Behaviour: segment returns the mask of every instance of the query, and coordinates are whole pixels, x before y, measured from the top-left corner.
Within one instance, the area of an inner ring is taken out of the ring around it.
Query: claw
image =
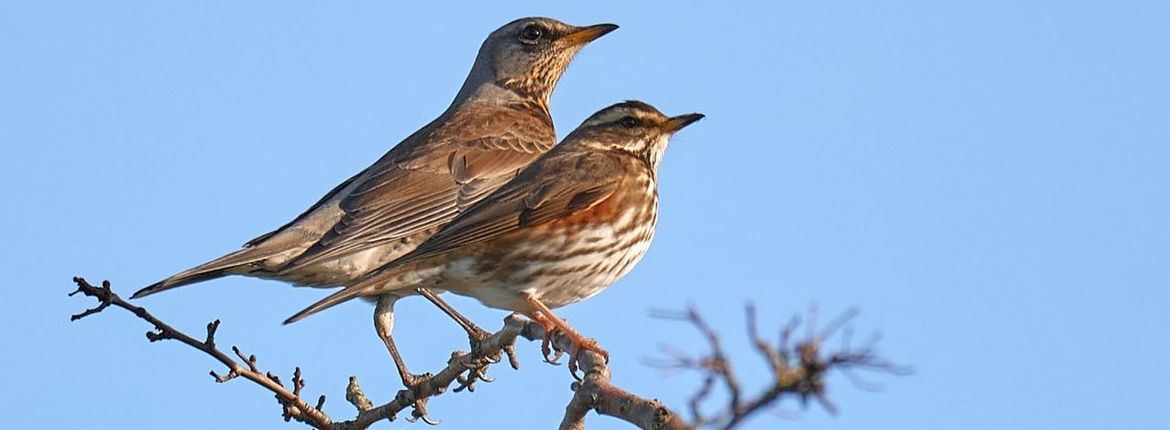
[[[576,380],[580,381],[582,377],[577,374],[579,367],[578,365],[580,353],[584,350],[591,351],[600,355],[604,358],[607,365],[609,361],[609,356],[608,352],[600,348],[596,341],[590,338],[578,337],[571,337],[572,346],[569,352],[568,368],[571,374]]]
[[[574,344],[570,352],[567,366],[570,373],[573,378],[577,381],[582,381],[582,378],[577,374],[579,369],[578,366],[578,356],[580,349],[579,345]]]
[[[548,334],[542,341],[541,349],[545,362],[554,365],[560,365],[558,361],[563,354],[563,351],[555,350],[551,347],[551,334]],[[545,333],[551,333],[550,331]]]
[[[494,378],[489,377],[486,373],[488,367],[484,366],[473,368],[468,368],[466,378],[462,374],[456,376],[456,379],[459,384],[454,390],[454,392],[460,392],[464,390],[471,392],[475,392],[475,382],[482,381],[485,383],[490,383],[494,382]]]
[[[541,349],[547,363],[557,364],[555,360],[562,356],[564,351],[551,344],[552,339],[555,334],[560,333],[571,345],[569,353],[569,369],[574,378],[580,379],[577,374],[578,366],[578,356],[582,350],[589,350],[597,353],[603,357],[608,364],[609,359],[608,352],[600,348],[595,340],[583,336],[575,330],[565,321],[556,316],[551,310],[536,297],[526,292],[522,298],[535,310],[527,315],[544,328],[544,336]],[[551,354],[554,349],[555,355]]]
[[[441,420],[435,420],[429,416],[426,407],[426,399],[417,401],[416,401],[413,407],[412,416],[406,420],[412,423],[420,420],[429,425],[435,426],[440,424]]]
[[[504,352],[507,356],[509,361],[509,365],[515,370],[519,370],[520,364],[513,345],[509,345],[504,348]]]
[[[414,374],[408,373],[401,375],[405,390],[399,392],[399,396],[408,396],[412,400],[411,404],[412,408],[412,418],[407,418],[408,421],[413,422],[421,419],[424,422],[431,425],[436,425],[440,422],[432,419],[428,416],[426,405],[428,399],[419,399],[419,388],[433,377],[432,373]]]
[[[542,339],[541,348],[542,355],[546,363],[554,365],[560,365],[558,361],[564,352],[554,347],[552,340],[555,335],[559,331],[553,323],[544,318],[536,318],[535,320],[543,326],[544,330],[544,334]]]

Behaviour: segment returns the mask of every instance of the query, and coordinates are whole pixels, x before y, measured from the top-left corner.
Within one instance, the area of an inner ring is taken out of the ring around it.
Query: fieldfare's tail
[[[209,262],[176,274],[156,283],[150,285],[134,293],[130,299],[140,298],[159,292],[232,274],[232,269],[266,259],[278,253],[259,247],[251,247],[234,252]]]

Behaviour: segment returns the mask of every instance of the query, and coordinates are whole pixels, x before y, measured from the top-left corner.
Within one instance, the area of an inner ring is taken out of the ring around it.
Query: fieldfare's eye
[[[520,34],[520,38],[524,41],[528,43],[534,42],[538,40],[542,37],[543,33],[542,29],[538,26],[534,24],[531,24],[526,26],[521,30]]]
[[[641,123],[636,118],[630,117],[624,117],[618,121],[619,125],[625,128],[629,129],[637,127]]]

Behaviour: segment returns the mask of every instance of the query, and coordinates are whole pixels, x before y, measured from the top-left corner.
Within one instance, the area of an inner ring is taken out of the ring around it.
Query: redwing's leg
[[[569,370],[575,374],[577,357],[581,349],[595,352],[603,356],[608,363],[609,357],[608,352],[601,348],[595,340],[582,335],[570,326],[562,319],[558,317],[545,305],[541,301],[530,294],[524,293],[523,298],[526,303],[538,312],[538,315],[529,315],[546,327],[545,350],[553,332],[550,328],[563,333],[574,344],[574,350],[570,352]],[[546,361],[549,355],[546,351]]]

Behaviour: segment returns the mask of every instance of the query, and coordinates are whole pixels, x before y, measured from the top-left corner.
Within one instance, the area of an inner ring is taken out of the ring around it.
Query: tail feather
[[[391,264],[364,276],[358,281],[342,289],[298,312],[284,321],[286,325],[296,322],[316,313],[357,297],[366,296],[372,296],[389,293],[402,294],[402,288],[407,285],[391,285],[395,277],[401,274],[401,267]]]
[[[161,281],[157,282],[135,292],[130,299],[136,299],[167,290],[187,285],[217,278],[227,275],[223,270],[216,270],[214,271],[209,271],[192,273],[184,275],[180,274],[173,276]]]
[[[362,295],[364,288],[358,288],[361,284],[349,287],[336,292],[298,312],[284,321],[283,324],[287,325],[296,322],[316,313]]]
[[[247,248],[229,254],[214,260],[179,273],[139,290],[132,295],[130,299],[136,299],[163,291],[228,275],[230,270],[241,266],[263,260],[281,252],[260,248]]]

